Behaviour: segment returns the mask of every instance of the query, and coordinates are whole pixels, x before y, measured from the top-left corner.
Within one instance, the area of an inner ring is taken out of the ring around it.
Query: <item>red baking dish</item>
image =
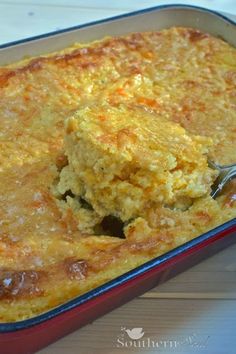
[[[20,354],[33,353],[54,341],[100,316],[150,289],[207,257],[232,244],[236,239],[236,218],[186,243],[171,251],[148,262],[89,292],[36,317],[26,320],[13,323],[0,323],[0,353],[5,354]],[[26,55],[34,56],[63,48],[76,41],[81,42],[86,42],[104,37],[106,35],[119,35],[130,32],[137,31],[157,30],[172,26],[190,26],[223,38],[236,47],[236,24],[231,20],[217,13],[197,7],[180,5],[171,5],[169,6],[161,6],[124,15],[40,36],[0,46],[0,64],[16,61]]]

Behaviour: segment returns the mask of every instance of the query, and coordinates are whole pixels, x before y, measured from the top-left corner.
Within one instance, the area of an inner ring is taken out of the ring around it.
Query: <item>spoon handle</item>
[[[212,188],[211,196],[212,198],[216,198],[220,193],[224,187],[228,182],[234,178],[236,178],[236,167],[235,165],[233,166],[219,169],[220,172],[218,177],[215,182]]]

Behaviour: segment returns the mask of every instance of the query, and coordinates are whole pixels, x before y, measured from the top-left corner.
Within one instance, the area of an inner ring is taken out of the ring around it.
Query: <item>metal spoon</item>
[[[236,164],[229,165],[225,166],[221,166],[216,164],[210,160],[208,160],[208,163],[209,167],[215,169],[219,171],[219,174],[216,180],[212,186],[212,188],[211,197],[215,199],[221,192],[225,185],[234,178],[236,178]]]

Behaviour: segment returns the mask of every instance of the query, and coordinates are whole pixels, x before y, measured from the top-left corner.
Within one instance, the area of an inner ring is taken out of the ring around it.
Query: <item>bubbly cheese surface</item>
[[[137,33],[115,38],[107,38],[85,45],[76,44],[60,52],[26,60],[0,68],[0,318],[1,322],[17,321],[42,313],[111,279],[235,217],[236,213],[236,189],[234,180],[215,201],[210,196],[210,186],[215,173],[207,167],[207,158],[221,164],[236,163],[236,49],[220,39],[190,28],[171,28],[158,32]],[[127,204],[127,191],[133,196],[131,206]],[[158,178],[159,193],[155,195],[155,179]],[[96,156],[96,162],[92,167],[96,173],[91,173],[91,163]],[[119,188],[129,182],[128,190]],[[116,188],[112,196],[111,180]],[[103,172],[104,163],[108,171]]]

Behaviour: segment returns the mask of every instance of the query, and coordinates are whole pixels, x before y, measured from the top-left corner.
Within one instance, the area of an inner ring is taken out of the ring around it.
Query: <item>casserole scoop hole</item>
[[[67,200],[67,197],[75,198],[75,196],[72,192],[71,190],[67,190],[62,196],[61,199],[65,201]]]
[[[127,222],[125,223],[119,218],[115,216],[111,215],[106,215],[102,220],[102,221],[94,226],[94,235],[104,235],[114,237],[116,237],[124,239],[125,238],[124,229],[124,228],[127,224]],[[61,199],[67,202],[67,197],[73,198],[78,200],[81,207],[83,209],[90,211],[94,211],[94,210],[91,204],[87,202],[84,198],[74,195],[72,191],[68,190],[62,195]]]
[[[124,239],[125,238],[124,229],[125,224],[121,219],[116,217],[112,215],[107,215],[109,216],[105,216],[101,222],[94,227],[94,234],[97,235],[105,235],[113,237],[116,237]]]
[[[72,197],[70,198],[76,199],[78,200],[81,207],[82,208],[88,210],[94,210],[90,203],[89,203],[84,199],[81,197],[76,196],[71,190],[68,190],[62,195],[61,199],[65,201],[65,202],[67,201],[67,197]]]
[[[85,209],[90,210],[94,210],[91,204],[86,201],[86,200],[81,197],[80,196],[79,201],[80,203],[82,208]]]

